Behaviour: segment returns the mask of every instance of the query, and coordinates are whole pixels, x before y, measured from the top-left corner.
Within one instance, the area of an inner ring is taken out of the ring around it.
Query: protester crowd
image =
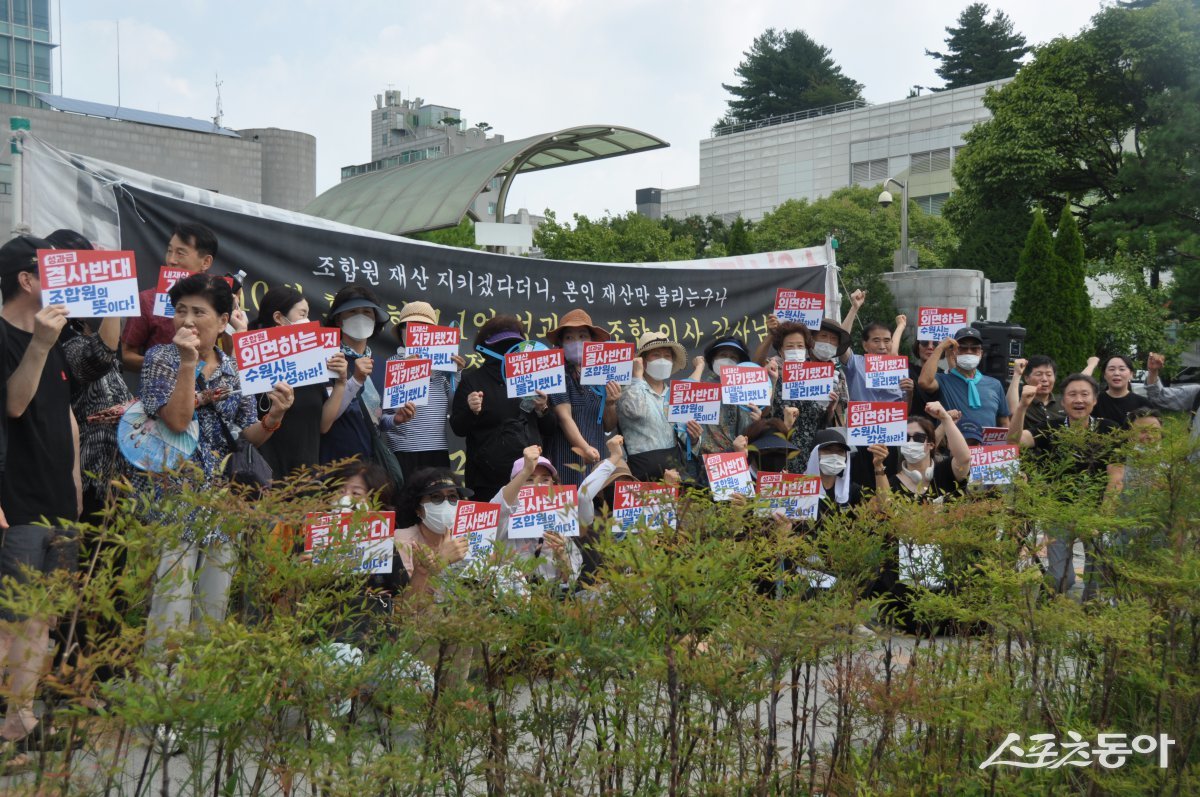
[[[91,248],[81,235],[63,230],[42,239],[21,235],[0,248],[5,422],[0,455],[8,455],[0,492],[0,590],[32,575],[78,568],[81,544],[73,522],[102,523],[114,478],[129,478],[138,490],[170,492],[171,476],[145,473],[121,451],[117,423],[135,399],[163,436],[193,434],[198,442],[186,457],[213,486],[231,479],[230,460],[255,450],[274,479],[349,460],[326,489],[332,505],[386,507],[396,512],[394,572],[371,583],[391,612],[411,595],[432,593],[435,573],[467,557],[467,541],[451,534],[457,503],[469,499],[501,505],[495,557],[511,568],[511,589],[524,589],[530,580],[559,583],[565,596],[595,584],[603,563],[589,541],[616,527],[610,517],[617,482],[655,482],[696,490],[707,489],[706,455],[745,452],[752,476],[762,473],[806,474],[821,480],[816,512],[810,520],[771,515],[769,520],[815,537],[832,514],[887,510],[901,501],[932,505],[971,497],[971,446],[983,443],[987,429],[1005,428],[1007,442],[1029,450],[1028,468],[1053,462],[1068,481],[1061,500],[1114,500],[1125,479],[1115,433],[1122,428],[1160,426],[1156,410],[1195,410],[1200,397],[1195,386],[1162,386],[1163,357],[1150,353],[1145,397],[1131,391],[1134,363],[1119,353],[1069,374],[1038,352],[1014,361],[1009,385],[983,372],[984,336],[969,324],[943,340],[919,340],[901,315],[890,324],[857,318],[867,295],[855,290],[844,322],[825,318],[817,329],[770,316],[762,343],[720,336],[690,362],[682,343],[653,330],[636,339],[631,381],[594,386],[581,380],[584,345],[612,338],[603,321],[571,308],[538,346],[516,315],[496,315],[481,326],[470,345],[475,365],[455,355],[455,371],[434,371],[426,403],[384,410],[378,373],[391,360],[404,359],[407,324],[437,324],[443,313],[423,300],[409,301],[394,318],[370,288],[351,284],[338,292],[323,315],[324,326],[341,329],[341,349],[327,360],[330,382],[293,388],[282,381],[260,396],[243,394],[229,333],[303,323],[321,314],[302,293],[286,285],[271,286],[251,314],[239,306],[236,281],[217,275],[218,238],[200,223],[180,223],[167,244],[165,263],[192,273],[171,288],[172,319],[153,314],[154,290],[142,292],[138,317],[70,319],[60,306],[43,306],[36,251]],[[236,556],[228,534],[195,515],[182,542],[162,551],[146,627],[147,650],[154,651],[175,628],[224,618]],[[0,628],[0,666],[6,670],[5,762],[23,753],[25,741],[54,733],[41,727],[32,707],[54,618],[7,613]],[[773,386],[763,406],[723,404],[714,424],[669,420],[671,384],[683,380],[717,383],[730,365],[762,367]],[[510,540],[510,522],[526,485],[576,486],[579,535]],[[564,392],[510,399],[504,378],[507,352],[560,347],[566,360]],[[906,440],[898,445],[852,446],[846,434],[847,406],[864,402],[900,402],[907,410]],[[787,400],[781,384],[786,363],[833,363],[833,390],[816,400]],[[864,593],[896,604],[886,622],[912,627],[903,605],[915,583],[904,575],[897,548]],[[1048,528],[1042,565],[1055,589],[1070,591],[1076,579],[1070,530]],[[866,355],[896,355],[911,352],[908,375],[891,388],[870,387]],[[1066,449],[1057,432],[1065,428],[1087,430],[1092,436],[1083,452]],[[452,469],[452,433],[463,440],[463,478]],[[819,590],[821,561],[803,563]],[[372,349],[399,343],[399,353],[389,356]],[[751,500],[738,493],[731,500],[750,509]],[[1099,366],[1104,388],[1090,375]]]

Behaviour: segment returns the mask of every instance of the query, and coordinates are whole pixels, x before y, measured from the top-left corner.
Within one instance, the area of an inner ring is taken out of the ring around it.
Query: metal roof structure
[[[314,199],[303,211],[307,214],[391,234],[403,234],[456,226],[468,212],[476,196],[497,176],[504,177],[496,203],[496,221],[503,221],[505,201],[513,179],[520,174],[670,146],[666,141],[636,130],[614,126],[582,126],[486,147],[460,154],[364,174],[335,185]]]
[[[182,130],[241,138],[236,131],[216,125],[211,121],[152,112],[75,99],[44,93],[34,93],[38,99],[53,109],[64,112]]]

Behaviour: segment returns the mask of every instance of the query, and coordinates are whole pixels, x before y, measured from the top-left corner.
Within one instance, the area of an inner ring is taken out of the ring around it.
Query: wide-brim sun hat
[[[410,322],[423,323],[431,325],[437,325],[438,313],[428,302],[420,301],[406,302],[395,320],[397,325]]]
[[[672,352],[674,363],[674,370],[678,371],[686,367],[686,351],[682,345],[659,332],[647,332],[640,337],[637,342],[637,356],[640,357],[649,352],[661,348],[669,348]]]
[[[584,309],[573,309],[563,316],[558,326],[553,329],[546,335],[546,339],[556,346],[560,346],[562,336],[568,329],[577,328],[583,328],[587,329],[593,342],[605,342],[611,339],[611,334],[606,330],[594,324],[589,314]]]
[[[845,330],[839,323],[829,318],[823,318],[821,324],[819,331],[823,331],[832,333],[838,336],[837,351],[837,356],[840,357],[849,347],[851,343],[850,333]]]
[[[739,353],[736,358],[739,363],[752,360],[750,353],[741,340],[733,336],[724,336],[715,339],[706,346],[703,354],[707,367],[711,370],[713,366],[714,355],[718,349],[725,348],[730,348],[735,350]]]
[[[394,332],[397,337],[403,345],[402,325],[410,322],[427,324],[433,326],[438,325],[437,312],[429,303],[420,301],[407,302],[401,310],[395,322]]]

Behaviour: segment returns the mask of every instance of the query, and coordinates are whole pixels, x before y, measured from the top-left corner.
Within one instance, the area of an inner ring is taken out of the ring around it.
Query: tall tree
[[[987,278],[994,282],[1010,282],[1015,280],[1032,217],[1029,207],[1021,201],[994,204],[987,211],[975,214],[960,232],[959,244],[950,261],[952,267],[982,271]],[[955,205],[949,200],[942,210],[947,219],[952,219]]]
[[[1093,255],[1110,251],[1116,239],[1152,226],[1161,245],[1174,247],[1183,259],[1200,256],[1195,248],[1200,239],[1200,183],[1195,178],[1194,161],[1200,146],[1200,129],[1195,125],[1197,89],[1200,84],[1200,4],[1194,0],[1163,0],[1142,9],[1107,8],[1095,16],[1090,27],[1074,38],[1057,39],[1038,49],[1034,58],[1007,86],[989,92],[984,101],[994,116],[966,133],[967,146],[956,155],[953,175],[959,187],[943,211],[961,236],[983,216],[1009,204],[1039,205],[1049,212],[1059,213],[1065,196],[1075,198],[1084,240]],[[1130,242],[1144,249],[1148,240]]]
[[[728,111],[723,123],[728,124],[753,121],[848,101],[861,99],[863,85],[842,74],[840,67],[833,60],[829,49],[817,43],[801,30],[778,30],[770,28],[756,38],[735,71],[740,83],[721,85],[735,97],[728,101]]]
[[[1090,325],[1083,336],[1074,328],[1077,308],[1076,297],[1071,287],[1073,268],[1064,264],[1055,250],[1055,244],[1042,211],[1036,210],[1026,241],[1016,281],[1016,289],[1009,320],[1026,328],[1025,349],[1027,353],[1048,355],[1058,363],[1060,374],[1081,370],[1091,352]]]
[[[942,63],[935,71],[946,82],[944,89],[958,88],[1010,77],[1017,73],[1021,60],[1030,50],[1023,35],[1014,31],[1012,22],[1003,11],[997,11],[992,20],[988,20],[989,9],[987,4],[976,2],[964,9],[957,19],[957,25],[944,28],[949,35],[944,41],[948,47],[945,53],[926,50],[925,55],[939,59]]]
[[[1054,251],[1063,270],[1064,309],[1059,318],[1068,350],[1086,352],[1085,357],[1094,353],[1095,336],[1090,297],[1086,285],[1085,249],[1074,214],[1069,203],[1063,207],[1054,241]]]

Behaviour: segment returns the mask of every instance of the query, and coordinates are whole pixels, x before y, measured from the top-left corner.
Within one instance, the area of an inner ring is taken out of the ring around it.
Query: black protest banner
[[[646,331],[662,331],[694,352],[718,336],[733,335],[744,339],[752,350],[766,332],[765,321],[780,286],[825,294],[826,267],[798,262],[793,253],[753,256],[767,267],[738,268],[738,260],[693,262],[688,268],[672,264],[633,265],[578,263],[509,256],[350,233],[262,218],[184,201],[127,185],[117,193],[122,248],[136,251],[143,288],[152,286],[174,224],[194,219],[214,229],[220,244],[212,273],[223,274],[246,270],[246,309],[252,319],[267,288],[287,283],[308,296],[312,318],[321,319],[338,289],[354,283],[372,288],[395,319],[405,301],[425,300],[441,311],[441,324],[457,324],[463,331],[466,355],[480,325],[495,314],[515,314],[523,320],[531,338],[543,338],[571,308],[586,309],[596,324],[610,330],[615,339],[633,342]],[[396,343],[390,329],[376,348],[377,353],[387,355]]]

